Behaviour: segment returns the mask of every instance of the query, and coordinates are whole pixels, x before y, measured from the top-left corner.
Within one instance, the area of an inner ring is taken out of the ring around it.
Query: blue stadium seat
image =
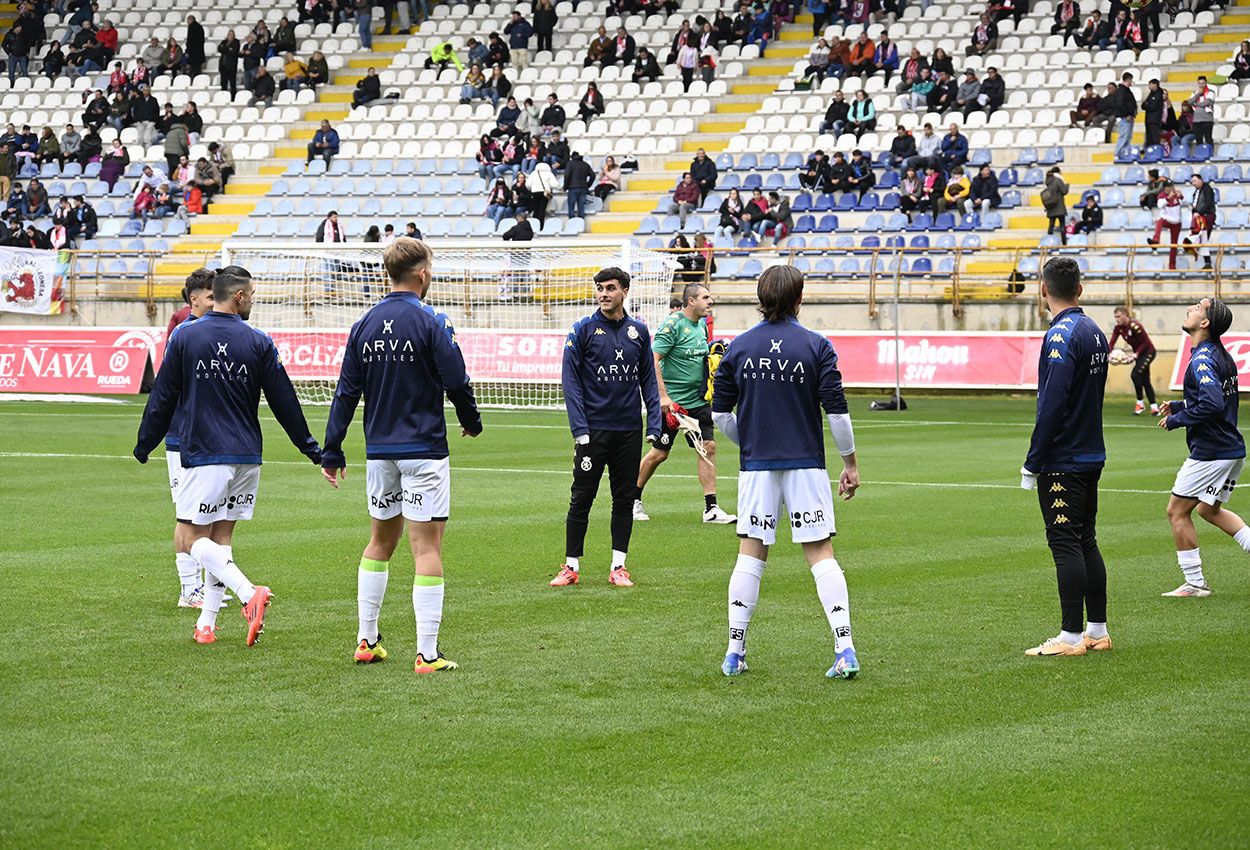
[[[1107,208],[1113,208],[1125,205],[1126,201],[1126,196],[1124,190],[1117,188],[1109,188],[1101,199],[1101,205]]]
[[[815,229],[820,232],[833,232],[838,230],[838,219],[836,215],[828,214],[821,216]]]
[[[722,153],[716,157],[715,163],[718,170],[720,172],[733,170],[734,166],[734,159],[730,154]]]
[[[888,274],[906,274],[909,269],[909,263],[907,258],[895,255],[890,257],[886,263],[885,270]]]
[[[1138,185],[1145,182],[1145,171],[1140,165],[1132,165],[1122,169],[1120,178],[1118,182],[1121,185]]]
[[[1064,151],[1062,147],[1058,146],[1051,146],[1043,153],[1039,160],[1039,164],[1046,165],[1052,165],[1064,162]]]
[[[1107,184],[1112,184],[1119,183],[1122,171],[1120,167],[1116,166],[1109,166],[1101,171],[1100,183]]]
[[[139,235],[142,229],[142,222],[136,219],[128,220],[123,224],[119,233],[122,237],[135,236]]]
[[[758,277],[763,271],[762,263],[756,259],[747,259],[743,264],[740,276],[749,279]]]
[[[806,275],[810,274],[811,270],[811,264],[809,260],[803,257],[797,257],[792,260],[791,265],[797,270]]]
[[[851,192],[844,192],[833,206],[833,209],[843,212],[855,211],[856,206],[856,196]]]
[[[801,191],[803,188],[797,172],[793,172],[786,176],[785,178],[784,189],[791,191]]]
[[[81,176],[83,173],[83,168],[77,161],[71,161],[66,163],[62,170],[62,176],[68,178]]]
[[[494,223],[489,219],[481,218],[479,219],[468,219],[472,225],[472,235],[476,237],[492,236],[494,229]]]
[[[273,201],[272,215],[282,218],[290,217],[295,215],[295,204],[293,200],[289,198],[280,198]],[[345,199],[343,204],[338,207],[338,213],[348,215],[352,214],[347,207],[347,201],[353,199]]]
[[[892,234],[887,237],[884,244],[886,248],[893,250],[905,247],[905,239],[901,234]]]
[[[1022,195],[1018,190],[1014,190],[1003,191],[1001,195],[1002,201],[1001,206],[1005,208],[1012,209],[1018,207],[1022,204]]]
[[[936,248],[945,250],[954,249],[956,246],[956,237],[948,233],[943,233],[938,236],[935,243]]]
[[[855,237],[849,234],[839,234],[833,238],[832,247],[839,250],[845,250],[855,247]]]
[[[185,235],[188,230],[186,223],[180,219],[174,218],[170,218],[164,224],[163,235],[169,237],[177,237]]]
[[[877,188],[881,190],[894,189],[898,187],[900,178],[897,171],[886,171],[877,184]]]
[[[996,230],[1003,227],[1003,220],[1001,214],[992,211],[981,217],[981,230]]]
[[[1000,187],[1004,188],[1017,185],[1019,179],[1017,170],[1014,168],[1007,168],[1001,170],[998,176]]]
[[[983,149],[979,149],[972,152],[969,160],[969,164],[977,168],[983,165],[988,165],[992,164],[992,155],[991,151]]]
[[[770,173],[764,181],[763,189],[773,191],[780,191],[786,188],[786,176],[780,173]]]
[[[373,218],[380,216],[381,212],[381,202],[378,198],[365,196],[360,201],[358,215]]]
[[[905,229],[911,231],[917,231],[926,230],[931,227],[933,222],[932,217],[928,212],[920,212],[915,215],[911,223],[907,224]]]
[[[1218,191],[1218,202],[1226,206],[1240,206],[1246,202],[1246,188],[1240,185],[1227,185]]]
[[[240,223],[233,237],[254,237],[256,234],[256,222],[250,218],[244,218]]]
[[[1221,182],[1242,182],[1244,178],[1244,174],[1242,165],[1238,163],[1227,165],[1222,170],[1219,178]]]
[[[819,234],[813,236],[810,240],[809,247],[814,250],[826,250],[832,247],[832,239],[827,235],[823,234]]]
[[[650,250],[656,250],[665,248],[666,246],[665,241],[657,237],[649,237],[643,244],[643,248]]]
[[[40,179],[52,179],[60,176],[60,168],[57,162],[51,161],[43,164],[39,172]]]
[[[793,233],[807,233],[812,232],[815,228],[815,220],[813,215],[809,214],[804,214],[797,217]]]
[[[135,193],[135,187],[129,180],[120,180],[115,183],[113,188],[109,194],[114,197],[132,197]]]
[[[1206,143],[1202,143],[1194,146],[1193,150],[1189,154],[1190,161],[1205,162],[1211,159],[1213,153],[1212,146]]]
[[[272,238],[277,236],[278,228],[278,222],[274,219],[263,219],[255,222],[255,236],[259,238]]]
[[[83,175],[86,178],[97,178],[101,169],[101,163],[97,161],[93,162],[89,162],[84,168]]]
[[[103,218],[110,217],[114,215],[130,215],[130,204],[119,201],[120,209],[115,206],[113,201],[109,199],[102,199],[94,205],[98,218]]]
[[[798,249],[802,249],[807,247],[807,240],[802,236],[790,236],[787,240],[787,247]]]
[[[1161,145],[1150,145],[1143,148],[1139,157],[1139,162],[1151,164],[1161,162],[1164,157],[1164,151]]]
[[[774,171],[780,169],[781,164],[779,155],[774,153],[765,153],[760,162],[760,168]]]
[[[403,159],[395,161],[391,172],[393,176],[406,177],[412,176],[415,171],[415,164],[410,160]]]
[[[1115,154],[1115,162],[1120,163],[1132,163],[1137,162],[1141,154],[1141,149],[1135,145],[1130,145]]]
[[[636,231],[637,234],[644,235],[655,234],[659,226],[658,221],[655,216],[645,216]]]
[[[552,217],[548,217],[541,228],[542,235],[547,236],[559,236],[563,235],[563,219]]]
[[[400,198],[388,197],[382,201],[381,209],[381,213],[384,218],[397,218],[402,216],[403,212],[403,202]]]
[[[1105,211],[1104,218],[1104,228],[1110,230],[1122,230],[1128,228],[1128,215],[1126,211],[1117,209]]]
[[[842,260],[838,270],[843,274],[850,275],[855,275],[859,273],[860,269],[859,260],[853,257],[849,257]],[[817,265],[818,271],[820,267],[819,261]]]
[[[1237,151],[1237,144],[1226,142],[1220,144],[1215,153],[1214,158],[1216,161],[1229,162],[1236,160],[1238,156]]]
[[[1218,178],[1218,167],[1212,164],[1206,164],[1201,167],[1198,172],[1205,182],[1215,182]]]
[[[680,218],[675,215],[666,215],[660,222],[656,230],[657,234],[667,235],[676,233],[680,226]]]
[[[758,240],[754,234],[745,234],[737,242],[735,247],[742,248],[755,248],[759,246]]]
[[[943,230],[954,230],[956,226],[955,214],[951,212],[944,212],[939,214],[933,222],[932,229]]]
[[[980,224],[980,214],[975,212],[969,214],[965,214],[957,219],[957,223],[953,229],[960,231],[971,231],[979,228]]]
[[[1044,171],[1040,168],[1034,167],[1026,170],[1024,174],[1020,177],[1018,185],[1028,187],[1041,185],[1044,181]]]
[[[884,229],[888,231],[900,231],[908,229],[909,223],[908,216],[900,212],[896,212],[891,214],[887,219]]]
[[[874,192],[866,192],[859,200],[855,207],[856,211],[865,212],[870,212],[878,209],[880,202],[880,198],[878,194]]]
[[[315,159],[310,163],[308,163],[305,169],[305,173],[311,176],[317,176],[327,174],[327,169],[323,160],[319,159]],[[341,161],[335,161],[334,165],[339,165]]]
[[[874,231],[881,231],[886,229],[886,224],[884,216],[880,213],[874,213],[868,215],[862,227],[863,230]]]
[[[571,220],[566,224],[564,234],[566,236],[580,236],[585,232],[586,226],[585,218],[576,218]]]
[[[757,173],[749,173],[743,180],[741,189],[744,191],[748,191],[763,187],[763,182],[761,176]]]
[[[1061,237],[1054,234],[1045,234],[1039,238],[1039,247],[1052,248],[1057,247],[1061,245]]]
[[[879,235],[869,235],[864,237],[860,243],[860,248],[873,249],[878,249],[881,245],[881,241]]]
[[[1012,164],[1019,166],[1032,166],[1038,162],[1038,154],[1036,148],[1030,147],[1024,147],[1021,151],[1019,155]]]
[[[758,157],[753,153],[744,153],[738,160],[735,166],[731,166],[736,170],[743,171],[753,170],[758,168]]]
[[[928,249],[930,246],[930,239],[928,235],[924,234],[918,234],[910,238],[909,247],[915,249]]]
[[[727,258],[717,261],[717,277],[736,278],[740,267],[738,260],[733,258]]]
[[[783,170],[800,169],[804,166],[805,162],[803,155],[799,153],[792,153],[787,154],[782,164]]]

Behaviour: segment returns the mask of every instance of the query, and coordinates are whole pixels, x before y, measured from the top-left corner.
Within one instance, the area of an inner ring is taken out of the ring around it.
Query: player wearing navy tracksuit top
[[[187,279],[183,293],[190,312],[171,328],[167,336],[166,345],[180,332],[212,308],[212,287],[215,273],[205,268],[201,268],[194,271]],[[176,567],[180,583],[180,594],[177,607],[198,608],[202,606],[203,592],[200,567],[189,554],[176,551]],[[181,406],[175,409],[165,440],[166,457],[171,495],[176,507],[179,484],[183,473],[180,455],[178,434],[181,427]]]
[[[562,383],[570,429],[575,440],[574,475],[566,524],[566,561],[551,583],[552,587],[578,584],[588,518],[605,466],[609,473],[612,501],[611,521],[612,555],[609,583],[626,587],[634,584],[624,566],[633,524],[633,508],[642,447],[641,418],[644,404],[646,440],[653,443],[662,431],[662,415],[648,326],[628,315],[623,306],[630,287],[630,274],[611,266],[599,272],[594,279],[599,310],[575,323],[565,342],[562,371]]]
[[[1162,404],[1160,426],[1168,430],[1185,427],[1190,455],[1176,475],[1168,508],[1178,559],[1185,581],[1178,589],[1162,595],[1176,597],[1205,597],[1212,592],[1204,576],[1192,514],[1196,507],[1202,518],[1234,538],[1244,551],[1250,552],[1250,529],[1240,517],[1222,507],[1230,498],[1244,465],[1247,447],[1238,429],[1239,386],[1237,364],[1222,345],[1221,338],[1231,325],[1232,312],[1220,299],[1204,298],[1188,308],[1182,327],[1189,334],[1193,348],[1183,383],[1184,399]]]
[[[1106,458],[1103,436],[1102,415],[1109,351],[1105,335],[1077,304],[1081,290],[1079,266],[1071,258],[1057,257],[1043,267],[1043,294],[1054,317],[1043,340],[1039,356],[1037,414],[1030,447],[1021,472],[1023,488],[1037,489],[1048,541],[1056,567],[1062,618],[1061,634],[1025,652],[1032,656],[1084,655],[1090,649],[1111,649],[1106,630],[1107,586],[1106,568],[1096,540],[1097,486]],[[1087,613],[1089,628],[1083,629]]]
[[[320,447],[310,433],[294,389],[270,337],[245,323],[252,306],[253,286],[249,272],[230,265],[214,275],[214,310],[172,337],[141,423],[134,455],[143,464],[168,431],[170,422],[179,406],[183,415],[178,435],[183,474],[177,498],[177,551],[189,553],[206,573],[208,581],[195,636],[198,643],[215,643],[217,613],[227,586],[241,600],[248,625],[247,644],[253,645],[263,625],[264,611],[272,594],[267,587],[252,585],[234,562],[230,542],[235,521],[251,519],[259,482],[263,438],[257,415],[262,390],[273,412],[297,448],[315,463],[320,463]]]
[[[835,531],[832,492],[825,459],[822,411],[826,416],[844,465],[838,492],[849,500],[859,485],[854,438],[835,351],[828,339],[801,326],[796,319],[803,291],[803,274],[793,267],[777,266],[764,271],[757,288],[763,321],[733,340],[715,375],[712,409],[716,426],[740,447],[737,532],[741,539],[739,555],[730,580],[728,600],[729,642],[722,673],[732,676],[745,671],[745,636],[756,604],[768,549],[775,541],[778,522],[790,524],[792,541],[801,543],[835,639],[836,662],[825,674],[831,678],[851,678],[860,670],[852,640],[846,579],[832,552],[831,538]]]
[[[361,664],[384,660],[387,652],[380,645],[378,620],[389,574],[389,562],[407,521],[416,567],[413,602],[417,625],[417,660],[413,670],[422,673],[454,669],[458,666],[438,653],[438,635],[443,605],[442,535],[450,512],[449,456],[443,398],[451,399],[464,435],[477,437],[483,425],[451,320],[422,301],[431,281],[432,253],[425,243],[404,236],[388,246],[382,257],[394,289],[352,327],[346,344],[341,372],[329,415],[322,459],[323,475],[335,487],[347,464],[341,447],[361,397],[366,401],[364,416],[367,494],[373,531],[358,568],[359,627],[354,659]]]

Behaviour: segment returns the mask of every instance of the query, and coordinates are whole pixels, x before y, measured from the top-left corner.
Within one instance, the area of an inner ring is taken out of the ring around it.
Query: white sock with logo
[[[1087,623],[1087,627],[1084,634],[1091,639],[1098,639],[1108,636],[1107,623],[1095,623],[1091,621]]]
[[[625,567],[627,553],[616,549],[612,550],[611,563],[611,569],[614,570]]]
[[[379,616],[387,585],[389,574],[389,562],[374,560],[362,556],[358,570],[358,610],[359,624],[357,641],[364,640],[370,645],[376,644],[379,638],[378,627]]]
[[[213,575],[236,595],[242,604],[247,604],[254,592],[254,587],[233,561],[231,547],[223,546],[206,537],[197,540],[191,548],[191,555],[207,572]]]
[[[181,587],[181,595],[185,597],[190,595],[200,584],[200,566],[189,553],[177,553],[175,559],[177,571]]]
[[[197,628],[215,626],[218,614],[222,606],[226,588],[214,575],[208,572],[205,576],[203,602],[197,621]]]
[[[415,578],[412,597],[417,630],[417,652],[428,661],[434,660],[438,654],[438,636],[442,615],[444,596],[444,585],[442,576],[429,576],[417,575]]]
[[[1233,538],[1244,551],[1250,552],[1250,526],[1243,526],[1243,528],[1236,533]]]
[[[744,554],[739,554],[730,579],[728,594],[728,610],[729,640],[727,653],[745,654],[745,640],[750,621],[758,601],[760,586],[766,562]]]
[[[1203,574],[1199,548],[1177,551],[1178,563],[1184,575],[1186,582],[1195,586],[1202,587],[1207,585]]]
[[[818,595],[835,639],[835,648],[838,652],[853,647],[849,609],[849,593],[844,574],[835,558],[830,558],[818,562],[810,568],[816,583]]]
[[[580,566],[578,557],[566,557],[565,564],[576,573],[579,572]]]

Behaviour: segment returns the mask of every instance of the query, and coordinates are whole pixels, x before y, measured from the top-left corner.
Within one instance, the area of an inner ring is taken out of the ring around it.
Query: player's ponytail
[[[1209,338],[1218,349],[1226,369],[1224,377],[1230,377],[1237,374],[1237,367],[1235,362],[1224,346],[1222,340],[1222,335],[1230,328],[1232,321],[1232,311],[1221,299],[1210,297],[1207,312]]]

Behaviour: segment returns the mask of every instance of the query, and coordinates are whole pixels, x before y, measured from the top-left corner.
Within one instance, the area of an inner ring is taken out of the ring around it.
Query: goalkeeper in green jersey
[[[710,404],[706,396],[709,348],[706,317],[713,303],[709,289],[702,284],[692,283],[684,287],[681,309],[670,313],[655,332],[652,348],[657,365],[660,399],[664,414],[664,427],[661,435],[641,462],[633,513],[635,521],[649,520],[642,501],[643,490],[659,465],[667,460],[678,436],[684,434],[689,445],[696,450],[697,474],[705,499],[702,517],[704,523],[727,524],[736,522],[736,516],[726,513],[717,503],[715,462],[716,448]]]

